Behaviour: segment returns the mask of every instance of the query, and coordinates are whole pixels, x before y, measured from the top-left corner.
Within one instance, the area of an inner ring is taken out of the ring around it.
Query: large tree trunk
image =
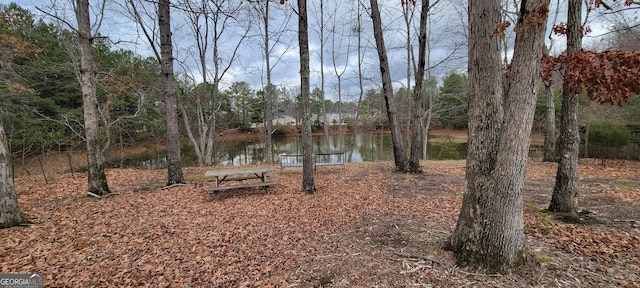
[[[158,3],[158,16],[160,35],[161,62],[163,77],[163,89],[165,105],[166,120],[167,150],[168,176],[167,185],[180,183],[184,183],[183,174],[181,166],[181,160],[179,140],[179,130],[177,104],[177,91],[174,77],[170,20],[170,0],[160,0]]]
[[[7,138],[4,130],[2,110],[0,108],[0,228],[6,228],[15,226],[25,222],[25,220],[20,208],[14,188],[13,174],[10,154],[7,148]]]
[[[397,171],[405,172],[409,171],[409,167],[404,150],[400,126],[397,119],[396,106],[394,102],[394,98],[389,66],[383,34],[380,13],[377,0],[370,0],[371,8],[371,16],[374,28],[374,33],[379,59],[380,70],[382,75],[383,88],[384,94],[385,104],[387,111],[391,133],[393,150],[395,166]]]
[[[300,53],[300,70],[301,84],[302,140],[303,169],[302,190],[306,193],[315,193],[316,189],[314,179],[314,165],[310,117],[310,78],[309,55],[308,32],[308,24],[306,0],[298,0],[299,30],[298,36]]]
[[[533,117],[538,87],[541,80],[541,63],[542,49],[548,5],[548,0],[531,0],[524,2],[516,27],[517,33],[510,75],[509,93],[503,100],[502,69],[500,62],[499,35],[495,34],[496,24],[501,22],[499,1],[474,2],[469,0],[469,90],[470,94],[469,147],[466,176],[467,185],[459,218],[448,247],[454,251],[458,265],[476,268],[490,272],[509,273],[525,261],[523,210],[523,191]]]
[[[560,143],[560,153],[555,185],[549,210],[555,212],[577,212],[578,207],[577,203],[578,191],[578,166],[579,146],[580,140],[578,126],[578,96],[570,90],[569,85],[563,84],[561,117],[559,141]],[[567,47],[566,56],[569,58],[580,51],[582,38],[581,13],[582,0],[569,0],[567,28]],[[565,67],[564,74],[569,73]]]
[[[545,84],[546,102],[546,112],[545,135],[543,157],[543,161],[548,162],[557,162],[556,147],[556,135],[555,112],[554,95],[552,89],[550,85]]]
[[[422,3],[420,18],[419,37],[419,52],[417,68],[415,75],[415,82],[413,108],[413,126],[411,132],[411,142],[409,165],[410,173],[421,173],[422,169],[419,162],[420,158],[420,153],[423,112],[422,105],[424,74],[426,63],[427,22],[430,2],[429,0],[423,0]]]
[[[83,107],[88,166],[88,189],[87,193],[92,196],[102,196],[110,194],[106,178],[102,161],[102,151],[100,147],[100,143],[98,127],[98,103],[96,93],[96,69],[92,49],[92,41],[90,25],[89,6],[88,0],[78,0],[77,5],[76,15],[78,23],[78,34],[80,61],[80,79],[81,89],[83,96]]]

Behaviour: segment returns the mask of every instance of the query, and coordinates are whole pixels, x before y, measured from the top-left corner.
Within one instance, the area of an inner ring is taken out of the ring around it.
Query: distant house
[[[272,124],[275,125],[292,125],[296,123],[296,119],[295,118],[285,114],[281,114],[274,117],[276,118],[272,120]]]
[[[326,120],[328,125],[332,125],[340,123],[340,114],[336,113],[327,113],[326,116]],[[342,114],[343,118],[347,115]]]
[[[297,122],[295,118],[289,115],[281,114],[276,116],[273,120],[273,125],[295,125]],[[326,120],[328,123],[328,125],[335,125],[340,123],[340,114],[336,112],[331,112],[331,111],[326,114]],[[347,118],[354,118],[356,113],[344,112],[341,115],[343,120],[342,123],[345,124],[344,119]],[[321,122],[324,122],[324,118],[321,114],[319,117],[317,114],[312,114],[310,118],[314,121],[319,118]]]

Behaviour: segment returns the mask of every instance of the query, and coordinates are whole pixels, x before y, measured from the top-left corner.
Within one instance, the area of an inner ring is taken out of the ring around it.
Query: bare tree
[[[418,38],[419,40],[418,62],[415,77],[415,88],[413,102],[412,118],[413,124],[411,132],[411,141],[409,163],[409,172],[414,173],[421,173],[422,169],[419,162],[420,158],[420,150],[423,112],[422,105],[424,75],[427,58],[427,51],[426,47],[427,43],[427,21],[429,12],[430,0],[423,0],[422,3],[420,15],[420,25]]]
[[[352,158],[353,151],[356,144],[356,138],[358,133],[360,113],[361,106],[364,94],[364,82],[363,84],[364,76],[362,67],[363,65],[364,55],[362,47],[362,33],[363,29],[362,24],[362,14],[361,10],[362,6],[361,0],[359,0],[354,4],[357,6],[356,11],[356,23],[352,27],[352,32],[356,33],[357,40],[357,44],[356,46],[357,50],[358,72],[358,91],[359,95],[354,119],[353,124],[354,130],[352,136],[351,144],[352,146],[349,150],[348,157],[348,161],[351,162]]]
[[[93,39],[91,30],[88,0],[77,0],[76,14],[78,25],[78,45],[80,57],[80,84],[82,93],[83,103],[84,120],[88,165],[88,195],[96,197],[101,197],[110,194],[102,160],[102,151],[100,147],[99,127],[98,122],[99,117],[98,112],[98,102],[96,92],[96,66],[92,51],[93,47],[92,43]]]
[[[577,202],[578,190],[578,160],[580,136],[578,129],[578,95],[572,92],[570,85],[564,82],[562,96],[562,106],[559,141],[560,153],[555,184],[549,209],[550,211],[561,212],[570,212],[577,213],[578,206]],[[580,51],[582,39],[581,13],[582,7],[582,0],[569,0],[567,23],[567,45],[566,56],[569,57]],[[568,73],[565,69],[564,73]]]
[[[159,0],[158,5],[158,21],[160,36],[160,60],[162,68],[163,80],[163,89],[166,118],[167,148],[168,178],[167,185],[184,183],[184,179],[182,169],[179,139],[180,137],[178,120],[177,91],[173,67],[173,52],[170,13],[170,0]]]
[[[100,112],[98,108],[97,89],[96,90],[97,76],[96,65],[93,53],[93,42],[95,39],[92,32],[92,28],[97,31],[104,16],[104,1],[100,7],[96,27],[92,27],[90,17],[90,8],[88,0],[77,0],[74,4],[75,14],[77,22],[77,28],[67,21],[61,16],[45,12],[45,14],[50,16],[63,23],[76,32],[78,37],[77,45],[69,49],[75,51],[76,47],[80,60],[77,68],[79,72],[78,79],[82,93],[84,128],[84,138],[87,148],[88,180],[87,195],[95,197],[102,197],[110,194],[102,160],[103,152],[105,147],[101,147],[103,142],[100,138],[100,127],[99,123],[100,117]],[[65,120],[58,120],[47,118],[69,127],[76,135],[82,137],[81,132],[76,130]],[[108,138],[104,143],[104,146],[109,146]]]
[[[189,25],[194,36],[197,47],[197,58],[202,80],[199,94],[188,102],[195,104],[195,117],[197,124],[197,140],[193,130],[184,103],[179,103],[179,108],[184,122],[188,137],[193,145],[197,159],[198,165],[212,165],[212,159],[216,121],[215,116],[215,91],[210,91],[211,87],[208,82],[208,74],[209,74],[207,62],[209,50],[210,16],[209,18],[210,9],[208,1],[201,1],[197,4],[192,1],[186,1],[182,4],[187,8],[184,13],[189,20]]]
[[[370,0],[371,10],[371,16],[374,30],[374,34],[378,55],[383,87],[384,96],[391,133],[395,167],[397,171],[405,172],[409,171],[408,162],[404,150],[400,126],[398,122],[396,110],[397,108],[394,101],[393,90],[388,59],[383,34],[379,8],[377,0]]]
[[[415,64],[415,57],[414,55],[412,31],[413,21],[416,11],[416,2],[412,0],[401,1],[403,18],[405,26],[406,54],[406,93],[396,93],[397,96],[404,96],[402,100],[395,103],[400,103],[398,109],[406,109],[399,115],[406,115],[398,118],[405,120],[406,129],[405,130],[410,133],[406,133],[406,144],[405,148],[411,150],[411,141],[413,137],[413,132],[409,132],[412,128],[413,118],[413,107],[412,102],[414,99],[412,96],[411,78],[412,74],[412,68],[416,69]]]
[[[326,93],[325,84],[326,84],[324,68],[324,48],[326,43],[325,34],[324,36],[325,25],[324,0],[319,0],[319,11],[320,17],[317,21],[316,25],[319,29],[320,47],[319,51],[320,55],[320,74],[321,78],[320,97],[320,109],[318,117],[322,116],[323,125],[323,129],[326,141],[328,141],[328,135],[329,133],[327,119],[327,110],[325,98],[326,98]],[[316,1],[311,2],[316,4]]]
[[[342,116],[342,78],[349,65],[349,59],[351,44],[351,37],[348,37],[347,46],[342,43],[343,39],[348,36],[341,32],[339,39],[335,39],[338,34],[338,29],[342,30],[351,28],[345,23],[338,24],[338,19],[340,18],[334,15],[341,9],[340,2],[337,2],[334,7],[334,13],[332,19],[333,24],[331,29],[332,39],[332,62],[337,80],[338,106],[338,127],[340,138],[340,147],[341,149],[343,144],[342,142],[343,138],[342,123],[343,123]],[[340,70],[337,62],[340,57],[344,57],[344,63]],[[345,52],[341,51],[342,47],[346,48]],[[348,19],[349,17],[342,17]]]
[[[610,31],[603,35],[601,41],[604,47],[601,47],[600,51],[611,49],[615,49],[627,52],[640,51],[640,23],[636,12],[640,9],[640,1],[629,1],[606,0],[602,1],[596,1],[595,4],[604,8],[599,14],[605,17],[610,23]]]
[[[167,144],[167,161],[168,165],[167,170],[168,174],[167,185],[171,185],[184,183],[184,179],[182,168],[179,142],[178,105],[178,98],[173,65],[174,60],[170,14],[171,5],[170,0],[160,0],[157,4],[157,14],[150,12],[151,8],[134,0],[127,0],[126,5],[127,12],[131,15],[137,24],[137,28],[147,41],[155,57],[161,66],[163,78],[163,92],[165,112],[165,123]],[[153,18],[157,15],[157,19]]]
[[[194,134],[186,108],[181,103],[180,108],[188,135],[198,158],[198,165],[213,165],[214,140],[216,124],[217,99],[220,91],[220,83],[239,55],[238,51],[248,34],[252,21],[247,21],[243,14],[244,3],[235,1],[202,1],[195,3],[191,0],[187,0],[181,5],[187,8],[182,10],[189,20],[191,29],[194,34],[197,46],[198,64],[202,75],[201,96],[194,98],[197,130]],[[231,27],[242,27],[240,36],[234,38],[231,34]],[[208,59],[214,59],[212,68],[208,64]],[[211,83],[209,83],[209,75],[211,75]],[[225,56],[223,52],[229,52]]]
[[[441,66],[445,66],[459,58],[458,54],[467,39],[459,40],[455,37],[456,25],[451,25],[450,19],[445,18],[459,18],[446,13],[440,13],[442,10],[451,11],[451,6],[462,5],[448,1],[444,3],[438,0],[434,1],[428,1],[428,7],[421,7],[428,8],[425,23],[419,23],[418,32],[420,32],[421,27],[425,27],[424,44],[424,59],[425,63],[422,73],[417,72],[419,64],[416,63],[413,48],[407,52],[411,57],[411,62],[407,62],[416,71],[414,79],[416,87],[418,77],[422,77],[421,89],[414,87],[413,99],[409,102],[413,108],[406,115],[410,115],[408,125],[412,125],[407,130],[412,132],[407,134],[411,137],[418,137],[417,147],[414,147],[415,140],[409,139],[410,149],[417,148],[422,145],[422,152],[423,158],[427,158],[428,131],[434,114],[434,105],[438,92],[436,80],[432,76],[432,71]],[[432,59],[433,48],[440,49],[445,46],[449,47],[448,53],[442,58]],[[410,151],[409,158],[415,157],[420,158],[417,154],[418,151]],[[416,5],[411,1],[405,1],[405,5]],[[439,23],[447,23],[443,26],[433,27]],[[442,114],[447,113],[442,111],[436,111]],[[415,96],[417,92],[421,95],[419,97]],[[409,47],[413,42],[407,42]],[[407,74],[409,80],[412,74]],[[410,162],[418,163],[415,159]],[[410,153],[416,153],[413,157]],[[411,39],[408,35],[406,39]],[[422,51],[418,51],[418,59],[420,52]],[[418,136],[413,134],[418,132]],[[408,73],[412,70],[407,69]],[[416,124],[412,121],[418,121]],[[419,33],[417,38],[420,39]],[[421,133],[422,139],[419,138]],[[411,29],[409,25],[407,29]]]
[[[447,247],[454,252],[458,265],[477,268],[490,272],[508,273],[524,263],[526,254],[523,213],[523,190],[537,90],[541,80],[541,61],[548,8],[548,0],[523,1],[515,29],[517,33],[509,76],[510,80],[506,95],[502,84],[503,72],[500,56],[500,41],[506,26],[501,20],[501,9],[499,1],[469,1],[469,107],[469,138],[466,175],[467,185],[458,221]]]
[[[298,14],[299,18],[298,33],[300,56],[300,68],[301,88],[302,132],[303,175],[302,184],[302,190],[306,193],[315,193],[316,190],[314,178],[314,165],[310,117],[310,83],[309,79],[310,75],[309,58],[308,28],[307,4],[306,0],[298,0]]]
[[[277,101],[276,96],[278,92],[273,82],[272,72],[276,65],[280,63],[283,55],[293,49],[292,43],[286,43],[286,49],[279,55],[273,55],[273,52],[277,46],[283,44],[282,38],[285,34],[285,29],[288,25],[291,18],[291,13],[284,14],[284,19],[278,33],[271,34],[271,8],[270,4],[271,0],[267,1],[256,0],[254,4],[254,9],[262,20],[263,24],[261,32],[262,36],[261,41],[265,62],[264,68],[265,68],[266,83],[263,88],[264,96],[264,103],[265,147],[265,158],[268,163],[272,163],[273,159],[272,152],[272,144],[273,118],[274,105]],[[272,62],[270,57],[276,57],[276,61]],[[290,41],[294,41],[293,36]]]
[[[273,105],[275,90],[272,84],[271,73],[272,69],[270,61],[269,28],[269,5],[270,1],[265,1],[264,12],[260,15],[263,16],[264,32],[264,52],[266,71],[266,87],[264,88],[265,102],[264,124],[265,126],[265,158],[268,164],[272,164],[273,161],[272,156],[272,148],[271,143],[272,139]]]

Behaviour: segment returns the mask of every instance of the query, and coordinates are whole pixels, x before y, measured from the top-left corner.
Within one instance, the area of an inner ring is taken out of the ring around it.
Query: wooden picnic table
[[[206,171],[205,177],[215,177],[215,187],[204,189],[208,192],[217,192],[223,190],[248,188],[253,187],[265,187],[265,189],[275,184],[275,182],[268,182],[267,180],[268,173],[273,171],[273,168],[269,167],[258,167],[256,168],[247,168],[227,169]],[[245,180],[259,179],[259,182],[248,183],[244,183]],[[220,186],[224,182],[239,182],[235,184]]]

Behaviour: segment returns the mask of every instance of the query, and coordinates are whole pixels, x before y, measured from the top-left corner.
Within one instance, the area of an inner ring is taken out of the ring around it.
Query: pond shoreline
[[[468,141],[468,129],[442,128],[435,128],[429,130],[429,142],[441,142],[464,143]],[[254,140],[262,141],[264,133],[262,129],[257,129],[252,132],[223,132],[218,135],[218,141],[233,140],[243,141]],[[544,145],[544,135],[542,132],[534,131],[531,136],[531,145]],[[275,135],[272,137],[298,137],[302,135],[295,126],[291,126],[284,135]],[[358,134],[368,134],[372,133],[377,134],[379,133],[390,134],[390,130],[383,130],[367,131],[359,130]],[[329,128],[329,135],[339,135],[340,133],[336,127]],[[343,131],[344,135],[352,135],[352,131],[345,127]],[[322,131],[312,133],[313,136],[321,136],[325,134]]]
[[[45,155],[40,155],[28,157],[24,159],[13,159],[15,177],[34,174],[43,174],[52,175],[69,172],[72,169],[77,172],[85,170],[87,161],[85,151],[81,150],[71,151],[53,151]],[[120,147],[112,146],[105,155],[105,162],[118,162],[119,160],[126,159],[145,153],[161,153],[165,148],[164,142],[155,143],[153,142],[144,142],[132,146]],[[437,128],[429,131],[429,142],[436,143],[467,143],[467,129]],[[264,140],[263,130],[255,130],[252,132],[239,132],[236,130],[227,130],[219,134],[216,138],[217,143],[251,142],[256,143],[262,143]],[[274,136],[274,139],[281,137],[300,137],[301,134],[295,126],[291,126],[287,133],[283,135]],[[544,137],[539,131],[532,134],[532,145],[542,145]],[[358,134],[389,134],[389,131],[366,131]],[[332,136],[339,135],[338,129],[330,129],[329,131]],[[321,131],[312,134],[315,136],[321,136],[325,134]],[[185,137],[182,142],[189,142]],[[353,134],[345,132],[344,135],[351,135]]]

